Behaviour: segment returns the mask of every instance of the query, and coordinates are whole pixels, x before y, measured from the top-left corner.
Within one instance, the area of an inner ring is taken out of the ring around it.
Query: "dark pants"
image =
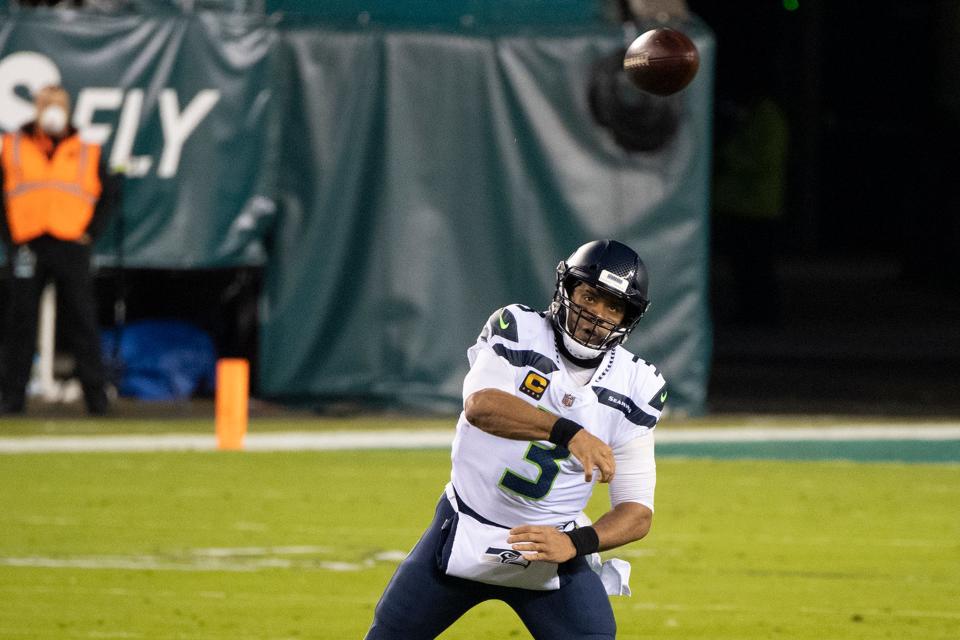
[[[52,281],[56,284],[58,301],[58,314],[62,313],[64,336],[76,359],[77,374],[81,382],[88,410],[93,413],[102,413],[108,407],[105,391],[106,377],[101,352],[90,266],[90,246],[64,241],[45,235],[30,242],[29,246],[36,256],[32,277],[26,277],[11,267],[8,282],[8,307],[6,311],[5,350],[2,390],[2,400],[6,407],[15,409],[22,408],[35,352],[40,296],[46,283]],[[11,265],[16,258],[17,248],[13,247],[9,260]]]
[[[440,572],[437,565],[436,548],[441,542],[441,526],[454,513],[446,498],[442,496],[433,521],[411,553],[399,566],[377,606],[373,623],[365,640],[425,640],[434,638],[471,608],[484,601],[494,599],[503,601],[515,611],[535,639],[560,639],[609,640],[615,637],[616,627],[611,606],[600,579],[588,566],[583,557],[561,564],[562,586],[556,591],[538,591],[490,585],[448,576]]]

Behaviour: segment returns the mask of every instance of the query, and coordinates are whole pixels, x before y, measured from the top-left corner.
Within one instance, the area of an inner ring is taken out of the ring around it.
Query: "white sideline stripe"
[[[453,437],[452,431],[391,431],[387,432],[345,432],[313,433],[303,432],[248,434],[244,442],[244,450],[251,451],[343,450],[348,449],[395,449],[445,448],[451,445]],[[36,436],[17,438],[0,438],[0,453],[107,452],[164,451],[209,451],[217,449],[215,435],[192,434],[125,435],[107,436]]]
[[[656,431],[657,444],[680,444],[813,441],[835,442],[883,440],[940,441],[960,440],[960,425],[904,425],[889,425],[815,428],[764,428],[664,429]],[[453,429],[445,430],[415,430],[304,432],[252,433],[246,435],[244,448],[248,451],[282,451],[449,448],[455,435]],[[216,450],[216,437],[212,434],[191,434],[56,436],[0,437],[0,454],[70,452],[203,451]]]

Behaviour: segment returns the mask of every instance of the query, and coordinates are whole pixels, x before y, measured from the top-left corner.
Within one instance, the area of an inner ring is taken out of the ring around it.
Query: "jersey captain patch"
[[[531,370],[525,377],[519,388],[521,392],[537,400],[541,399],[550,382],[547,378]]]

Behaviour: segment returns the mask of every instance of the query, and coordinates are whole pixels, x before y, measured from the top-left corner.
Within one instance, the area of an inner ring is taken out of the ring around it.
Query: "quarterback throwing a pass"
[[[379,602],[367,639],[433,639],[468,610],[484,600],[501,599],[515,611],[535,638],[614,639],[617,629],[607,594],[628,593],[629,564],[615,559],[601,565],[596,554],[645,537],[652,523],[655,478],[653,431],[667,396],[665,381],[657,369],[621,347],[648,307],[648,274],[642,261],[631,248],[610,239],[585,244],[558,265],[555,298],[546,313],[521,305],[510,305],[494,312],[468,353],[471,368],[463,383],[464,404],[453,445],[451,479],[437,507],[433,522],[392,578]],[[592,525],[583,513],[597,481],[610,483],[611,508]]]

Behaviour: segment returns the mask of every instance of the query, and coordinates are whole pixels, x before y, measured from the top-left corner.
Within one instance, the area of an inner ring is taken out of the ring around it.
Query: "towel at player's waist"
[[[467,505],[457,493],[452,483],[448,483],[445,492],[447,500],[456,513],[444,523],[437,557],[438,567],[448,575],[490,584],[537,590],[554,590],[560,588],[565,580],[559,564],[549,562],[528,560],[521,552],[514,550],[507,540],[510,527],[489,520]],[[614,558],[602,563],[598,553],[584,557],[591,569],[599,575],[608,595],[630,595],[629,580],[631,568],[629,562]],[[560,531],[569,531],[578,526],[587,526],[592,522],[583,513],[577,519],[557,526]]]

